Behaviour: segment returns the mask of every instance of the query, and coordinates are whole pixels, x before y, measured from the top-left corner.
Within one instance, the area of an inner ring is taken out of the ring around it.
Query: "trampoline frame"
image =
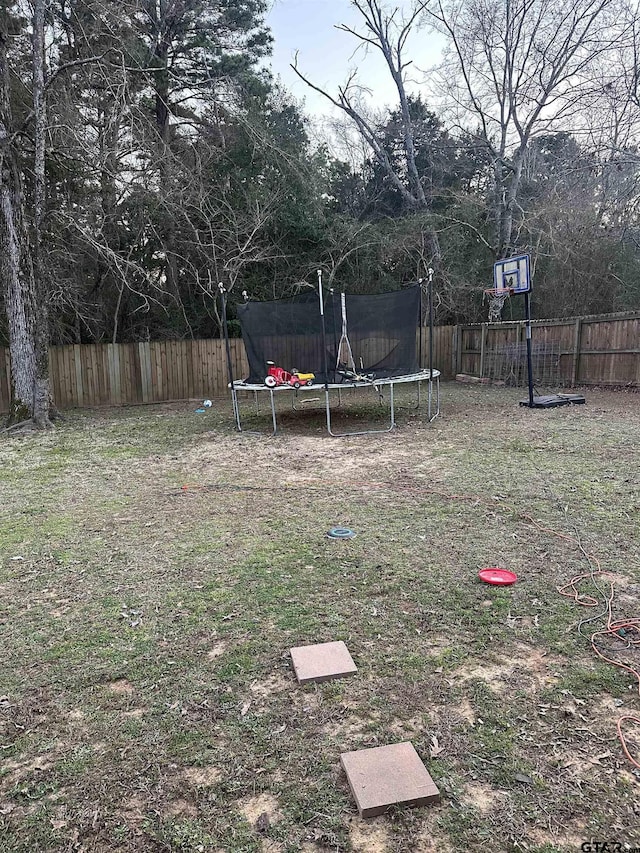
[[[430,423],[440,414],[440,371],[426,368],[418,373],[375,380],[371,382],[321,383],[305,386],[304,390],[310,392],[324,391],[327,432],[331,437],[341,437],[387,433],[396,428],[394,386],[398,384],[416,383],[418,392],[417,409],[421,402],[421,382],[428,382],[428,422]],[[337,390],[341,405],[341,392],[347,389],[373,389],[380,395],[383,386],[389,386],[389,424],[386,428],[343,432],[334,432],[332,427],[330,397],[330,391]],[[237,431],[243,431],[237,394],[240,390],[254,393],[257,411],[259,411],[258,392],[268,392],[273,428],[271,435],[275,436],[278,432],[278,426],[275,402],[275,394],[279,392],[291,392],[293,409],[299,392],[290,386],[284,385],[269,388],[263,384],[253,383],[245,383],[241,379],[229,384],[233,401],[233,407]]]

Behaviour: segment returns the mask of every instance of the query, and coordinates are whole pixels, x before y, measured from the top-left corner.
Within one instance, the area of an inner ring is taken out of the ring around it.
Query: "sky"
[[[336,24],[345,24],[362,31],[361,17],[348,0],[273,0],[273,5],[266,19],[274,37],[272,64],[273,73],[291,93],[297,101],[304,101],[306,113],[316,117],[335,112],[328,101],[305,85],[289,66],[298,51],[298,69],[315,84],[335,95],[339,85],[345,82],[351,70],[357,70],[361,83],[371,90],[371,105],[378,108],[397,105],[396,91],[381,53],[370,47],[368,53],[361,47],[356,50],[358,42],[353,35],[334,29]],[[441,40],[423,29],[413,33],[408,42],[406,53],[420,70],[426,68],[438,61]],[[408,86],[408,90],[418,90],[421,74],[418,69],[411,77],[417,78],[415,83]],[[395,0],[392,5],[409,9],[412,0]]]

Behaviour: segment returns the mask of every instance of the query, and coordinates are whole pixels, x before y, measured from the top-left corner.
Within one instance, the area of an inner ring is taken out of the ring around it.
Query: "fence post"
[[[460,372],[461,358],[462,334],[462,329],[457,323],[453,330],[452,364],[452,370],[454,378]]]
[[[482,323],[481,332],[480,359],[480,364],[479,375],[482,379],[484,374],[485,352],[488,327],[488,323]]]
[[[574,347],[572,369],[572,378],[571,382],[572,386],[577,385],[579,374],[581,347],[582,318],[578,318],[575,323],[574,334]]]
[[[111,343],[107,345],[107,357],[109,390],[109,403],[112,405],[122,405],[120,381],[120,348],[118,344]]]
[[[138,345],[140,372],[140,384],[143,403],[148,403],[152,401],[152,377],[150,353],[150,343],[140,341]]]
[[[77,344],[73,344],[73,360],[76,383],[76,405],[81,408],[84,406],[84,391],[82,365],[81,345]]]

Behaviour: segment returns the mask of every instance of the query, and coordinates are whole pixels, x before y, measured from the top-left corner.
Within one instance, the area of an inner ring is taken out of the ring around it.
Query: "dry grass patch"
[[[186,768],[182,771],[184,777],[189,784],[194,787],[214,787],[220,780],[222,775],[220,769],[214,766],[206,767],[192,767]]]
[[[121,678],[107,684],[109,690],[115,694],[121,696],[130,696],[135,692],[135,688],[127,679]]]
[[[230,644],[226,641],[217,641],[211,648],[207,653],[207,660],[214,661],[225,653],[229,647]]]
[[[388,853],[392,850],[393,834],[387,820],[383,817],[370,819],[352,818],[349,829],[349,837],[354,853]]]
[[[176,818],[195,818],[198,814],[198,808],[192,803],[183,799],[178,799],[167,802],[163,809],[163,815],[166,816]]]
[[[481,679],[496,693],[505,694],[509,689],[525,687],[534,692],[555,685],[560,681],[556,670],[563,664],[562,660],[535,646],[522,643],[513,643],[505,655],[506,660],[500,663],[484,662],[480,663],[471,661],[456,668],[453,673],[453,682],[459,680],[463,682],[472,679]]]
[[[500,811],[501,805],[507,795],[504,791],[500,791],[485,783],[477,782],[466,783],[464,796],[464,800],[468,802],[479,812],[483,815],[495,815],[496,811]]]
[[[295,678],[292,672],[290,678],[285,677],[283,673],[277,672],[262,680],[254,680],[249,685],[250,693],[258,700],[268,701],[285,692],[290,691],[295,687]]]
[[[0,486],[9,485],[12,500],[0,504],[0,636],[5,674],[0,701],[0,743],[3,766],[0,842],[12,853],[153,853],[294,851],[453,851],[518,853],[514,838],[531,846],[567,842],[558,828],[569,826],[580,843],[613,827],[620,840],[638,846],[639,782],[616,744],[615,716],[640,709],[628,677],[595,660],[588,642],[574,630],[586,611],[558,595],[555,588],[586,569],[579,549],[524,522],[523,512],[584,543],[618,576],[618,607],[635,617],[640,578],[632,558],[640,547],[640,533],[632,507],[640,506],[640,485],[631,450],[640,444],[640,408],[634,396],[589,392],[587,406],[533,413],[518,408],[519,391],[444,387],[442,417],[429,426],[400,393],[396,433],[337,441],[321,435],[322,412],[287,414],[277,439],[233,433],[226,402],[199,418],[189,405],[73,414],[54,432],[0,442]],[[441,807],[398,811],[372,823],[353,820],[354,806],[339,767],[339,752],[406,739],[411,739],[444,796]],[[360,671],[354,678],[300,688],[286,652],[293,645],[346,637]],[[489,589],[476,579],[479,567],[500,564],[516,569],[521,581],[507,590]],[[508,818],[497,822],[482,797],[508,790]],[[338,523],[358,531],[351,542],[329,542],[324,534]],[[357,424],[374,424],[381,410],[356,404]],[[536,836],[543,806],[552,829]],[[584,828],[570,822],[584,814]]]
[[[281,821],[283,816],[280,808],[278,799],[273,795],[267,792],[264,792],[258,795],[238,801],[237,807],[248,824],[258,833],[262,833],[267,832],[269,828]]]

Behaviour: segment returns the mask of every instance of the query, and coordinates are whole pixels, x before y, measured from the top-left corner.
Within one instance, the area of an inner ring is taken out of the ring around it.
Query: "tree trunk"
[[[169,30],[170,24],[168,18],[170,12],[174,11],[165,3],[160,3],[157,21],[157,39],[153,57],[154,67],[163,69],[154,74],[156,127],[159,139],[159,168],[161,191],[168,199],[171,195],[172,170],[171,165],[171,134],[169,102],[170,98],[169,75],[169,53],[171,44]],[[167,225],[161,236],[165,258],[165,273],[168,292],[179,302],[179,287],[177,261],[175,250],[174,230],[171,217],[167,216]]]
[[[35,338],[35,290],[31,265],[25,261],[23,248],[26,237],[23,216],[23,199],[20,175],[11,151],[5,148],[0,159],[0,277],[2,281],[9,332],[12,385],[9,423],[24,421],[33,416],[36,367]],[[7,138],[4,125],[0,121],[0,145],[3,137]]]
[[[26,224],[23,185],[15,149],[10,100],[10,83],[7,51],[8,35],[0,19],[0,283],[4,296],[8,324],[12,380],[9,422],[18,422],[31,419],[39,427],[49,426],[48,339],[48,316],[44,291],[39,292]],[[34,9],[34,106],[42,106],[44,94],[44,5],[39,15]],[[36,198],[42,200],[44,173],[44,128],[41,115],[39,127],[41,143],[36,132]],[[36,72],[36,49],[40,51],[39,78]],[[42,263],[38,245],[34,253],[36,263]],[[41,238],[36,227],[36,243]],[[43,201],[40,207],[41,215],[44,208]],[[45,0],[36,0],[36,5]]]
[[[401,70],[396,71],[392,69],[392,75],[398,91],[403,125],[403,143],[407,166],[407,174],[410,188],[418,206],[426,209],[428,205],[417,168],[414,139],[413,125]]]
[[[47,118],[45,87],[45,65],[44,42],[46,0],[33,0],[33,99],[34,121],[34,200],[33,245],[33,270],[36,299],[34,334],[35,368],[32,417],[37,427],[44,428],[51,426],[49,417],[50,399],[48,364],[49,326],[49,295],[43,255],[43,231],[46,208],[46,194],[45,153]]]
[[[501,242],[499,259],[511,256],[513,249],[512,239],[513,235],[513,216],[521,182],[526,148],[520,148],[514,157],[513,168],[509,185],[503,187],[502,221],[501,226]]]

